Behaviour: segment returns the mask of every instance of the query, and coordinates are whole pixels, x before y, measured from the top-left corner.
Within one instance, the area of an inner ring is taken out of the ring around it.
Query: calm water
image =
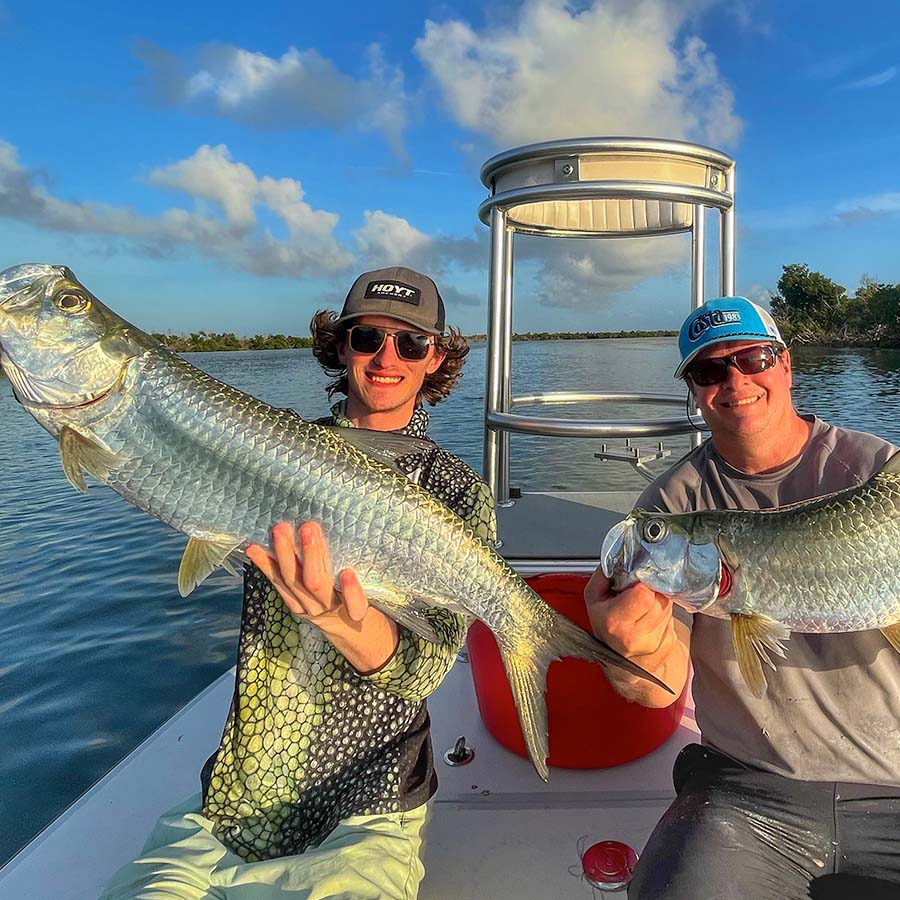
[[[61,473],[55,442],[15,404],[7,383],[0,375],[0,559],[3,574],[0,607],[0,860],[4,861],[169,716],[234,662],[239,621],[240,590],[230,575],[214,575],[186,601],[178,595],[175,580],[185,538],[128,505],[109,490],[94,484],[86,497],[73,491]],[[673,339],[515,344],[514,351],[514,393],[581,388],[617,392],[676,392],[671,377],[676,358]],[[795,356],[797,406],[839,424],[869,430],[900,444],[897,397],[900,380],[900,352],[802,349]],[[308,351],[190,354],[191,361],[218,377],[275,405],[292,406],[309,418],[327,413],[323,375]],[[639,488],[644,482],[625,464],[595,461],[596,441],[541,439],[512,436],[512,483],[535,489]],[[485,346],[474,347],[461,388],[435,411],[433,437],[480,470]],[[558,407],[547,415],[619,418],[672,414],[672,410],[582,406]],[[668,442],[677,457],[687,446],[687,438]]]

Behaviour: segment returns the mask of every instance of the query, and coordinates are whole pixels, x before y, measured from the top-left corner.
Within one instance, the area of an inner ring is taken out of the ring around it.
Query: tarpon
[[[276,409],[205,374],[106,307],[63,266],[21,265],[0,272],[0,362],[19,401],[58,442],[63,471],[75,489],[86,491],[85,473],[115,490],[128,501],[190,536],[178,573],[178,588],[184,596],[220,566],[233,570],[249,542],[271,547],[270,528],[277,522],[319,521],[326,537],[334,570],[355,569],[370,603],[416,633],[437,638],[421,610],[436,607],[477,617],[494,632],[509,678],[530,757],[542,778],[547,779],[548,738],[544,693],[547,669],[554,659],[571,656],[614,666],[662,683],[548,606],[493,549],[436,499],[392,468],[392,463],[415,448],[410,438],[358,429],[318,427],[289,411]]]
[[[731,620],[733,644],[741,673],[752,692],[761,697],[766,685],[762,663],[774,668],[770,653],[782,657],[790,632],[823,633],[880,629],[893,648],[900,649],[900,456],[895,454],[867,483],[812,500],[770,510],[756,511],[715,510],[676,514],[636,510],[610,530],[603,543],[600,564],[617,590],[639,581],[667,595],[687,610]]]

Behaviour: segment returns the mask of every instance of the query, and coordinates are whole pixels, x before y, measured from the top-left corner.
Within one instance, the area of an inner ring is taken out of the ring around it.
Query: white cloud
[[[477,31],[464,21],[426,22],[424,35],[417,41],[414,49],[436,83],[449,110],[459,123],[504,147],[565,136],[620,134],[696,139],[718,144],[735,141],[740,129],[731,89],[719,74],[714,55],[698,36],[684,33],[690,14],[709,2],[684,3],[673,0],[596,0],[580,10],[564,0],[528,0],[513,23]]]
[[[859,198],[840,204],[835,211],[838,219],[847,224],[854,224],[887,217],[900,213],[900,192],[885,192],[880,194]]]
[[[56,231],[106,237],[106,248],[127,247],[156,257],[192,249],[209,258],[260,275],[323,276],[355,268],[405,264],[438,277],[448,303],[480,306],[485,294],[462,291],[455,285],[469,283],[474,273],[482,283],[488,262],[488,230],[477,226],[468,237],[425,233],[403,218],[381,210],[366,210],[362,225],[351,234],[355,250],[340,244],[333,234],[337,215],[311,207],[298,180],[256,175],[248,165],[232,160],[227,146],[201,146],[191,157],[152,170],[146,180],[150,186],[184,193],[192,202],[189,206],[173,206],[152,217],[125,207],[60,200],[42,185],[36,173],[20,164],[14,146],[0,141],[0,215]],[[674,237],[614,241],[557,241],[521,236],[517,242],[519,260],[535,274],[529,292],[544,304],[578,310],[603,307],[610,295],[624,291],[642,279],[674,272],[687,261],[688,241]],[[257,214],[263,209],[282,224],[287,236],[279,239],[260,226]]]
[[[594,240],[558,241],[536,238],[520,238],[521,257],[539,260],[539,268],[534,284],[537,298],[547,306],[578,310],[602,309],[612,298],[630,289],[637,283],[648,278],[672,275],[684,271],[689,259],[689,243],[684,236],[659,236],[610,241]]]
[[[798,206],[745,211],[739,216],[740,228],[752,231],[794,230],[818,228],[840,224],[852,226],[890,217],[900,214],[900,191],[886,191],[881,193],[850,199],[831,206]]]
[[[216,44],[202,46],[193,58],[184,60],[157,46],[144,43],[136,52],[149,69],[149,85],[155,98],[165,104],[184,107],[202,113],[214,113],[252,127],[271,130],[324,126],[341,129],[381,133],[397,158],[406,161],[404,141],[410,103],[401,68],[387,64],[377,44],[370,45],[365,54],[366,76],[357,79],[347,74],[314,49],[300,50],[292,46],[277,58],[230,45]]]
[[[774,295],[770,289],[757,283],[752,283],[750,286],[744,289],[743,296],[760,305],[767,309],[771,307],[771,302]]]
[[[184,191],[196,199],[211,201],[224,210],[228,224],[241,231],[251,231],[257,224],[255,205],[265,206],[283,220],[292,236],[302,234],[322,239],[328,239],[338,220],[337,214],[314,209],[303,200],[304,194],[300,181],[288,178],[275,179],[268,176],[259,179],[246,164],[233,162],[226,146],[211,147],[204,145],[199,148],[192,157],[152,171],[147,179],[150,184]]]
[[[379,210],[373,211],[365,210],[364,215],[364,225],[354,233],[354,240],[367,261],[374,268],[399,264],[410,265],[406,261],[423,251],[431,241],[429,236],[412,226],[406,219],[389,214]]]
[[[151,185],[181,190],[197,199],[212,201],[223,208],[228,223],[241,230],[251,230],[256,224],[254,208],[259,182],[247,165],[231,162],[227,148],[222,145],[213,148],[205,145],[198,148],[193,157],[153,170],[147,179]]]
[[[846,89],[867,89],[881,86],[890,82],[898,75],[898,69],[895,65],[890,67],[880,72],[848,83],[842,86]]]
[[[338,218],[334,213],[314,209],[304,200],[301,182],[285,178],[257,177],[247,165],[233,162],[226,146],[201,146],[192,157],[152,171],[147,181],[152,185],[184,191],[195,203],[195,209],[172,207],[155,216],[146,216],[131,209],[94,203],[59,200],[40,183],[37,175],[20,164],[15,147],[0,140],[0,215],[51,230],[85,235],[112,236],[145,253],[156,256],[178,252],[187,247],[222,262],[261,275],[321,275],[343,270],[353,265],[353,255],[331,234]],[[257,226],[256,208],[265,208],[284,224],[288,236],[282,240]]]
[[[428,21],[416,45],[416,53],[433,78],[456,122],[501,147],[572,136],[611,135],[658,136],[695,140],[718,145],[736,140],[740,129],[732,91],[720,75],[714,55],[699,36],[688,31],[691,16],[711,5],[711,0],[597,0],[578,6],[564,0],[527,0],[513,19],[478,30],[462,20]],[[578,310],[603,307],[611,295],[622,293],[647,278],[670,274],[685,267],[688,257],[688,242],[671,237],[614,241],[550,242],[538,239],[519,239],[517,257],[539,259],[533,287],[542,304]]]
[[[806,70],[806,75],[811,78],[821,80],[832,80],[841,76],[853,69],[869,63],[872,58],[887,53],[894,54],[896,41],[887,40],[845,49],[832,56],[823,58],[817,58],[816,62],[808,66]]]
[[[364,225],[354,232],[354,240],[362,256],[361,264],[368,268],[376,268],[394,265],[404,265],[429,274],[438,282],[442,294],[449,307],[482,305],[484,298],[456,288],[455,275],[461,271],[482,271],[487,263],[487,237],[483,229],[470,238],[459,238],[427,234],[414,227],[408,220],[379,210],[371,211],[364,212]]]

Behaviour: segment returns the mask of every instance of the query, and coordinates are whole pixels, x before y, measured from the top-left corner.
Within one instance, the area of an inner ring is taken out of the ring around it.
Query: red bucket
[[[551,664],[547,681],[546,699],[548,714],[550,765],[565,768],[605,768],[634,760],[657,748],[671,736],[680,722],[686,701],[687,685],[673,705],[663,709],[647,708],[623,698],[609,685],[601,665],[567,657]],[[513,698],[495,639],[488,628],[476,620],[470,627],[467,640],[471,667],[480,714],[490,734],[504,747],[524,757],[527,753]],[[525,579],[529,585],[549,604],[586,630],[591,631],[583,596],[588,576],[568,573],[551,573]]]

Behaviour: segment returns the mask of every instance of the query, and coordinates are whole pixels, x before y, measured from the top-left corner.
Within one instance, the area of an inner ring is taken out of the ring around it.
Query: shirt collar
[[[417,406],[414,411],[407,425],[399,429],[395,429],[394,433],[406,435],[411,437],[426,438],[429,422],[429,413],[421,406]],[[336,425],[344,427],[356,427],[346,416],[346,398],[342,398],[331,407],[331,413]]]

